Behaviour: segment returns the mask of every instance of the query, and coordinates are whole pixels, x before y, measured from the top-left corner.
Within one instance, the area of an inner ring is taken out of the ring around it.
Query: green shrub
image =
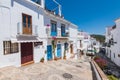
[[[119,80],[119,79],[113,76],[114,75],[110,75],[108,76],[109,80]]]
[[[100,57],[99,56],[95,56],[94,59],[95,60],[99,59]]]
[[[42,57],[40,61],[40,62],[44,62],[44,58]]]

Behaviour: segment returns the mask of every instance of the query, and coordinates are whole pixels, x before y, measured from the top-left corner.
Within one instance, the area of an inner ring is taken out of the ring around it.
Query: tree
[[[105,41],[105,36],[103,35],[99,35],[93,34],[90,36],[94,38],[101,43],[104,43]]]

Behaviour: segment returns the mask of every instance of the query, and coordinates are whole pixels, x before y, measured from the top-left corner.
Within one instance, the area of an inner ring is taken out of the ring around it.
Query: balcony
[[[69,36],[69,32],[67,30],[66,33],[61,33],[61,30],[57,30],[57,35],[55,36],[51,35],[51,28],[49,27],[46,28],[47,37],[49,38],[53,37],[60,38],[68,38]],[[53,32],[52,31],[52,33],[53,33]]]
[[[38,36],[38,26],[37,25],[33,25],[19,22],[17,24],[17,35],[25,35]]]

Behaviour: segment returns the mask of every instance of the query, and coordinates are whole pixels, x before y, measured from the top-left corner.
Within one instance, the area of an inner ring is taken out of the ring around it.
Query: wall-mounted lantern
[[[118,57],[120,57],[120,54],[118,54]]]
[[[117,44],[117,42],[114,42],[114,39],[112,37],[110,40],[111,45]]]
[[[107,47],[111,47],[111,44],[109,43],[107,43]]]

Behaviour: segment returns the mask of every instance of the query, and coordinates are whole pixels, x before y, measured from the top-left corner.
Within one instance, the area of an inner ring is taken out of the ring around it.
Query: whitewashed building
[[[47,35],[45,34],[44,19],[44,0],[40,0],[40,2],[34,2],[30,0],[0,0],[0,67],[9,66],[13,65],[14,66],[21,66],[26,64],[35,62],[35,63],[40,61],[40,60],[44,55],[46,48],[47,42],[45,36]]]
[[[67,52],[69,56],[68,57],[68,58],[72,58],[77,59],[77,38],[78,30],[78,26],[75,25],[71,23],[69,25],[69,39],[68,44],[69,42],[68,51],[69,52]]]
[[[44,16],[44,24],[46,28],[47,40],[47,60],[58,59],[65,58],[67,59],[71,57],[73,53],[74,54],[75,54],[77,50],[76,48],[77,32],[77,26],[66,20],[62,17],[58,15],[57,15],[53,12],[48,11],[50,10],[46,10]]]
[[[119,32],[120,28],[120,19],[116,19],[118,20],[115,20],[115,25],[111,27],[106,28],[106,56],[110,58],[113,62],[119,66],[120,66],[120,38],[118,37],[120,34],[120,30]]]
[[[45,10],[45,0],[0,0],[0,45],[0,67],[9,66],[17,66],[17,67],[25,65],[31,63],[35,63],[40,62],[40,61],[43,57],[45,61],[50,60],[56,58],[63,58],[64,56],[68,59],[69,58],[77,52],[76,43],[77,45],[77,26],[66,20],[63,17],[59,16],[49,13],[49,11]],[[75,58],[75,56],[72,57]]]
[[[47,40],[46,38],[47,42],[47,60],[51,60],[55,58],[60,58],[58,59],[63,58],[65,47],[64,48],[65,44],[66,43],[67,43],[69,35],[68,37],[68,29],[69,25],[68,27],[68,22],[64,20],[64,19],[59,16],[57,16],[54,14],[53,14],[46,10],[44,16],[44,21],[45,19],[44,24],[46,28]]]
[[[98,53],[100,49],[100,42],[98,41],[94,38],[90,36],[87,32],[79,31],[77,37],[77,48],[78,52],[83,51],[85,54],[89,48],[90,49],[96,50],[96,53]]]
[[[91,37],[91,42],[92,46],[96,52],[97,53],[99,53],[101,45],[100,42],[95,39],[96,38]]]
[[[91,38],[89,34],[87,32],[79,31],[77,35],[77,49],[82,51],[86,51],[87,49],[87,48],[91,47]]]

